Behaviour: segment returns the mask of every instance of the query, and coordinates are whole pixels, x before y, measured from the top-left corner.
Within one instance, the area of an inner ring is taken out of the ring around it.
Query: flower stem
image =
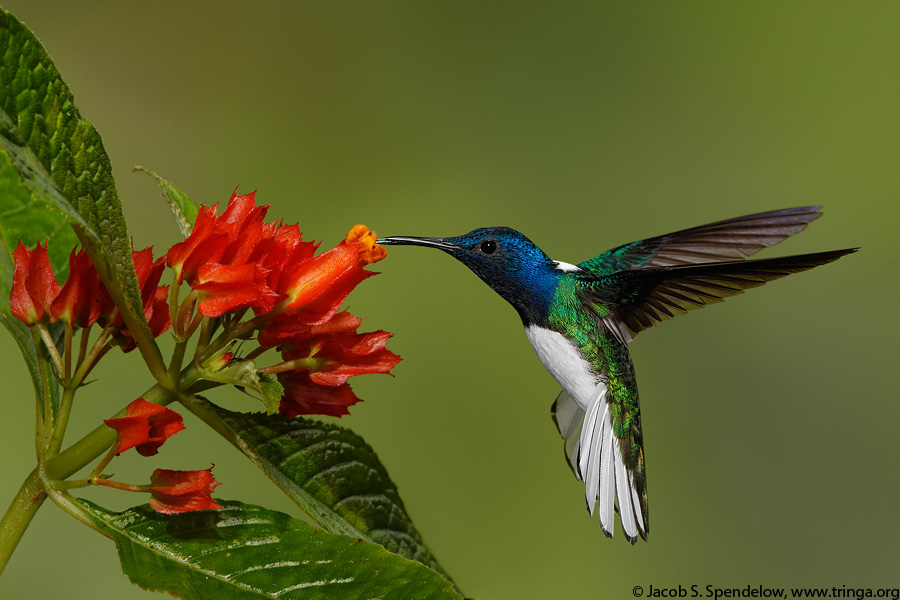
[[[64,330],[64,370],[63,381],[67,384],[71,381],[72,360],[72,339],[74,332],[74,325],[70,326],[67,325]]]
[[[26,479],[4,515],[0,521],[0,573],[1,575],[12,554],[29,524],[46,497],[36,469]]]
[[[38,323],[36,327],[40,334],[57,370],[57,373],[61,376],[64,372],[63,361],[49,331],[44,323]]]
[[[79,354],[76,363],[76,369],[78,369],[82,363],[83,363],[87,353],[89,342],[89,336],[90,328],[84,328],[81,330],[80,343]]]
[[[287,361],[259,369],[259,372],[263,374],[272,374],[299,369],[303,369],[316,370],[328,363],[325,359],[310,357],[297,359]]]
[[[52,430],[52,434],[47,452],[48,457],[56,456],[59,452],[65,433],[73,402],[76,387],[65,387],[63,391],[58,414]]]
[[[98,338],[85,357],[79,359],[78,366],[72,380],[80,386],[84,380],[97,363],[112,347],[111,345],[106,345],[106,342],[112,332],[113,328],[107,325],[101,332]]]
[[[147,485],[141,485],[127,484],[113,481],[106,479],[95,478],[90,481],[95,485],[103,486],[125,491],[147,493],[151,491],[151,486]]]
[[[39,465],[38,470],[38,475],[40,479],[47,496],[58,506],[63,510],[87,526],[107,537],[112,537],[110,533],[103,528],[82,509],[71,495],[66,491],[57,488],[57,482],[50,479],[44,470]]]
[[[181,370],[186,350],[187,341],[178,341],[175,346],[172,358],[170,362],[169,369],[170,376],[174,379]]]

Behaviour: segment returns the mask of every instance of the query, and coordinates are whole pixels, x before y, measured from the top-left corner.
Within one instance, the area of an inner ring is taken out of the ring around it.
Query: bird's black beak
[[[402,236],[389,237],[376,239],[376,244],[383,245],[412,245],[437,248],[446,251],[458,250],[458,246],[441,238],[410,237]]]

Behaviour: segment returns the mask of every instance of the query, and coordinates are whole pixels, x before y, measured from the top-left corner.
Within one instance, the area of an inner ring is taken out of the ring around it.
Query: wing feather
[[[600,279],[586,278],[584,288],[588,300],[614,308],[612,315],[606,314],[607,321],[613,315],[626,325],[630,338],[659,323],[694,309],[720,302],[729,297],[743,293],[747,289],[760,286],[771,281],[829,263],[857,250],[856,248],[768,259],[732,261],[697,265],[684,265],[668,267],[656,267],[619,272]]]
[[[821,206],[809,206],[758,213],[717,222],[619,246],[582,263],[577,266],[601,278],[619,271],[642,268],[728,261],[745,258],[766,247],[776,244],[801,231],[811,222],[821,216]]]

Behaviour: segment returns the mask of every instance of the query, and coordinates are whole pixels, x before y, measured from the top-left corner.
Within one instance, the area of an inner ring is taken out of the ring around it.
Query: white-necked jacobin
[[[507,227],[478,228],[462,236],[442,238],[388,237],[377,240],[377,244],[414,245],[441,249],[463,263],[516,309],[524,325],[526,335],[544,366],[563,388],[552,407],[553,419],[564,441],[565,455],[576,477],[585,483],[585,498],[590,514],[597,508],[603,533],[612,538],[615,509],[619,514],[625,536],[633,544],[639,536],[646,540],[649,531],[647,492],[640,411],[635,374],[627,346],[637,334],[665,320],[785,276],[831,262],[857,249],[848,249],[768,259],[743,259],[800,231],[821,215],[819,205],[766,212],[722,221],[616,247],[578,265],[552,260],[522,233]]]

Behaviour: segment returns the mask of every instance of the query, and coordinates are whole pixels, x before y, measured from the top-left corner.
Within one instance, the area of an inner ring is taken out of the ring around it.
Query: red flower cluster
[[[234,193],[222,215],[216,215],[216,206],[201,208],[189,238],[170,248],[165,263],[174,270],[177,285],[185,281],[199,294],[198,312],[207,317],[215,317],[244,308],[253,308],[257,314],[267,314],[280,302],[290,309],[304,306],[327,317],[334,313],[355,285],[370,275],[361,267],[385,257],[384,249],[374,244],[374,236],[363,226],[357,226],[339,246],[319,256],[313,256],[318,244],[302,241],[298,226],[263,221],[269,206],[256,206],[253,193],[241,196]]]
[[[299,226],[264,221],[269,206],[256,206],[254,194],[240,195],[233,193],[223,214],[217,214],[217,206],[201,207],[190,235],[154,262],[151,248],[132,253],[146,318],[155,337],[173,325],[176,340],[183,343],[203,324],[194,360],[209,373],[221,370],[232,361],[256,361],[266,350],[278,349],[282,362],[258,370],[264,374],[276,374],[284,389],[279,412],[291,417],[304,414],[344,415],[359,400],[347,383],[350,377],[367,373],[389,373],[401,358],[385,348],[390,332],[357,332],[362,320],[338,309],[355,286],[373,274],[364,267],[385,258],[386,251],[374,242],[378,238],[363,225],[355,225],[337,246],[316,256],[317,243],[302,241]],[[61,320],[72,329],[100,323],[126,351],[135,347],[115,304],[84,249],[71,253],[69,279],[61,286],[54,277],[45,246],[29,250],[20,243],[15,252],[15,270],[11,298],[12,313],[29,326]],[[117,483],[99,475],[112,457],[134,447],[142,456],[155,455],[164,441],[185,427],[180,414],[139,398],[127,407],[125,416],[104,421],[119,434],[117,446],[97,468],[89,482],[130,491],[151,492],[151,507],[166,514],[221,507],[210,496],[217,484],[209,469],[197,471],[155,470],[148,486],[133,486]],[[234,341],[251,339],[255,333],[260,346],[243,359],[233,356]],[[166,265],[174,271],[173,287],[159,285]],[[178,289],[186,283],[192,290],[179,304]],[[67,370],[71,356],[67,344],[65,362]],[[111,346],[103,336],[97,343]]]
[[[356,334],[361,320],[338,310],[354,287],[373,273],[363,268],[386,257],[385,249],[375,243],[376,236],[363,225],[355,225],[337,247],[314,257],[318,244],[302,241],[298,226],[263,222],[268,206],[257,206],[253,193],[241,196],[233,194],[225,211],[217,216],[215,207],[201,209],[190,236],[183,242],[174,245],[167,254],[167,265],[175,271],[176,283],[187,282],[199,295],[197,310],[204,316],[213,317],[250,307],[262,317],[257,339],[263,348],[280,347],[284,363],[263,371],[276,373],[286,390],[279,409],[284,415],[319,414],[337,416],[348,414],[347,407],[359,401],[346,382],[350,376],[367,373],[388,373],[401,359],[384,347],[390,334],[383,332]]]
[[[47,254],[47,246],[38,245],[32,252],[20,242],[14,253],[15,270],[10,299],[12,314],[30,327],[42,321],[48,322],[63,321],[71,328],[87,328],[98,322],[105,327],[119,328],[115,333],[125,351],[132,350],[134,346],[120,313],[84,249],[72,251],[69,261],[69,277],[63,286],[56,281]],[[132,253],[142,298],[144,313],[155,337],[169,329],[170,322],[167,304],[168,286],[158,286],[164,267],[164,257],[154,262],[152,256],[152,247]]]

